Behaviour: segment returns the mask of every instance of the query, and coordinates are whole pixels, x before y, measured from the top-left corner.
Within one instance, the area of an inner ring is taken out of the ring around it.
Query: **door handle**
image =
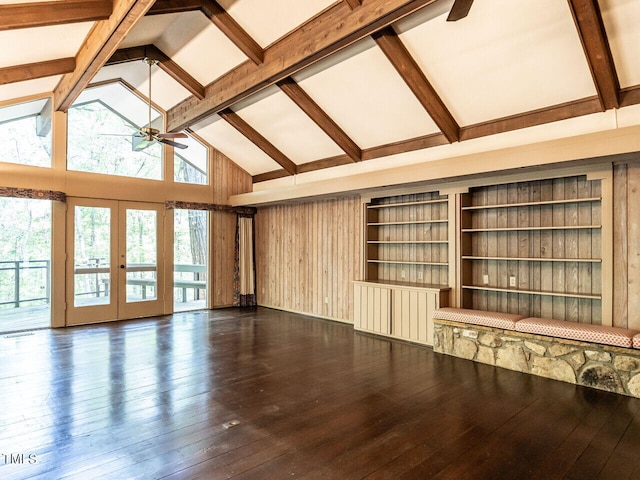
[[[125,265],[120,265],[120,269],[125,269]]]

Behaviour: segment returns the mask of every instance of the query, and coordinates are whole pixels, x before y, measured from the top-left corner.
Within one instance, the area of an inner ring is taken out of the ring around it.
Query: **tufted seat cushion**
[[[638,334],[633,337],[633,348],[640,349],[640,334]]]
[[[604,344],[622,347],[631,347],[634,342],[634,338],[639,332],[632,330],[621,328],[587,324],[582,324],[573,322],[539,318],[527,318],[518,322],[515,327],[516,331],[587,342]]]
[[[520,320],[524,318],[524,316],[505,313],[490,312],[468,309],[463,309],[446,307],[435,310],[433,317],[435,319],[447,320],[457,322],[478,325],[506,330],[515,330],[516,323]]]

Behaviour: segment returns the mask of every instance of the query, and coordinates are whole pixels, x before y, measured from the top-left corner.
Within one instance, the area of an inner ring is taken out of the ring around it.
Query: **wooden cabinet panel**
[[[372,282],[354,282],[355,302],[355,308],[354,329],[387,336],[427,345],[432,345],[433,333],[433,327],[432,314],[435,309],[448,304],[449,288],[441,288],[437,287],[425,288],[420,286],[405,284],[383,284]]]

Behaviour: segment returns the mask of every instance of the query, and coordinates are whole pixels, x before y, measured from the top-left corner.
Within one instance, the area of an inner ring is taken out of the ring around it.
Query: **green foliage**
[[[10,163],[44,167],[51,167],[51,134],[41,137],[36,134],[36,116],[29,116],[0,124],[0,161]]]
[[[154,144],[142,151],[136,152],[132,150],[131,137],[136,127],[98,101],[69,108],[68,116],[68,142],[67,165],[68,169],[80,171],[158,180],[162,178],[162,145]]]

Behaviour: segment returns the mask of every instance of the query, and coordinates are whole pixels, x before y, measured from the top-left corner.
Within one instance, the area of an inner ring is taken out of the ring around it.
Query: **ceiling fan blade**
[[[188,146],[186,145],[171,141],[164,138],[160,138],[157,140],[161,143],[162,143],[175,147],[175,148],[184,149],[188,148]]]
[[[156,135],[158,136],[156,137],[168,139],[179,138],[188,138],[188,136],[184,133],[160,133]]]
[[[157,141],[151,137],[151,139],[145,136],[141,137],[133,134],[132,139],[132,151],[141,151],[145,149],[151,145]]]
[[[474,0],[455,0],[453,5],[447,18],[447,21],[456,21],[461,19],[467,16]]]

